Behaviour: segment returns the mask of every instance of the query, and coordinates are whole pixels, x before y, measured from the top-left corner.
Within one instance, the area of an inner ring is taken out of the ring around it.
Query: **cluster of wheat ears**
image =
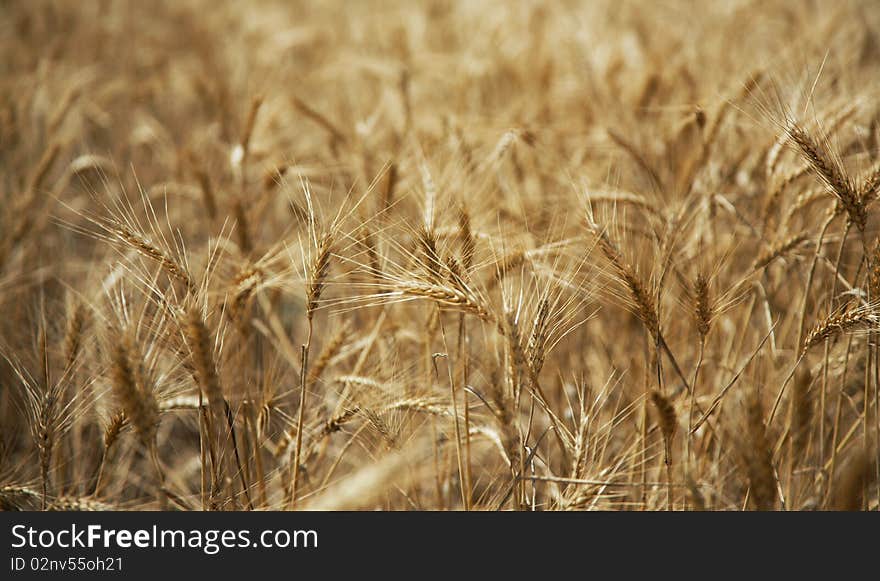
[[[206,0],[102,2],[23,0],[0,5],[0,508],[16,510],[282,510],[286,509],[607,510],[875,509],[880,501],[877,454],[880,437],[880,227],[880,12],[872,1],[568,1],[210,2]]]

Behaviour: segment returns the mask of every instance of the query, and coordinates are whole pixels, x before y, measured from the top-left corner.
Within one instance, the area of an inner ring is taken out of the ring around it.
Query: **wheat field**
[[[12,1],[0,2],[0,220],[0,508],[20,510],[877,510],[880,502],[880,348],[880,229],[880,11],[873,1],[476,1]]]

